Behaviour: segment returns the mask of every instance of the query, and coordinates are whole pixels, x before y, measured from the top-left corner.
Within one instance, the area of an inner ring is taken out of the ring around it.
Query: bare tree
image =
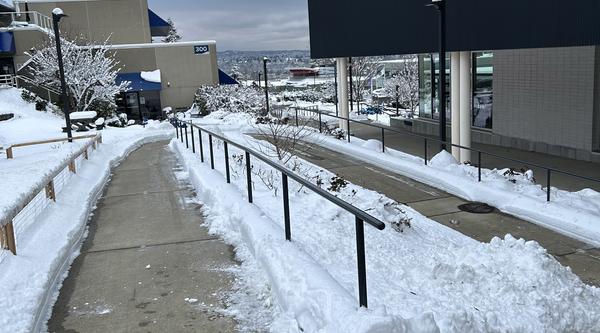
[[[292,126],[288,124],[286,119],[272,118],[268,117],[259,117],[255,126],[258,136],[264,139],[271,144],[260,145],[259,148],[263,154],[273,158],[277,158],[280,162],[286,165],[293,157],[299,154],[308,152],[311,146],[305,142],[315,133],[312,129],[308,127],[306,123],[300,123],[299,126]]]
[[[352,64],[351,62],[352,70],[353,97],[357,102],[357,106],[363,100],[365,91],[368,88],[370,80],[376,76],[383,67],[378,63],[384,58],[380,57],[357,57],[352,59]]]
[[[392,97],[396,95],[396,85],[398,88],[398,93],[400,102],[411,110],[411,114],[415,112],[419,104],[419,91],[418,68],[418,62],[416,56],[412,55],[408,55],[401,58],[404,60],[397,74],[386,80],[385,89],[388,95]]]

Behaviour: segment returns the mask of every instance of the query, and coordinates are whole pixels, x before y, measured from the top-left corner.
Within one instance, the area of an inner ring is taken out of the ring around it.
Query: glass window
[[[418,59],[419,69],[419,116],[423,118],[432,118],[432,95],[431,66],[431,55],[419,55]]]
[[[439,109],[437,97],[437,92],[439,81],[439,55],[419,55],[419,116],[425,118],[439,119]],[[446,111],[446,117],[449,121],[451,117],[450,102],[450,84],[451,80],[450,75],[450,58],[448,53],[446,59]],[[432,83],[432,57],[434,61],[433,65],[435,76],[433,86]]]
[[[472,116],[473,120],[472,124],[474,127],[490,129],[492,128],[493,84],[493,52],[473,52],[473,109]]]

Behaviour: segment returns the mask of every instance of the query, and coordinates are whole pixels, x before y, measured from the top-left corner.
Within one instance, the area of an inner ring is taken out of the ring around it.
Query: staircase
[[[55,89],[42,85],[35,82],[30,78],[22,75],[15,75],[9,74],[7,75],[0,75],[0,88],[5,87],[23,88],[28,90],[34,93],[39,97],[51,103],[55,104],[59,102],[61,97],[61,92]]]

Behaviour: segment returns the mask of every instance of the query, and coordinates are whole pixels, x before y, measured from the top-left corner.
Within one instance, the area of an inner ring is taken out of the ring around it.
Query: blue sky
[[[184,40],[197,40],[216,39],[218,50],[264,50],[309,49],[308,26],[308,12],[306,0],[164,0],[148,0],[149,5],[157,14],[165,19],[171,16]]]

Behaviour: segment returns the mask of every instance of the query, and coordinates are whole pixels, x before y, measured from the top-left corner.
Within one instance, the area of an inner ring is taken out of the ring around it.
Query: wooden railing
[[[32,189],[22,197],[24,198],[8,209],[0,218],[0,251],[5,250],[10,250],[15,256],[17,253],[17,240],[14,222],[15,218],[39,195],[43,192],[45,193],[45,200],[55,202],[57,198],[57,192],[55,189],[55,179],[66,169],[73,174],[77,173],[77,159],[82,156],[86,161],[89,157],[89,151],[90,147],[95,150],[98,144],[102,143],[102,136],[100,132],[99,134],[72,138],[79,139],[92,138],[79,149],[73,153],[60,165],[54,168],[43,178],[38,187]],[[12,159],[12,148],[66,141],[68,139],[56,139],[54,140],[49,140],[25,143],[14,145],[7,149],[7,156],[10,148]],[[38,208],[38,212],[31,218],[35,218],[45,206]]]
[[[64,142],[69,140],[66,138],[60,138],[58,139],[54,139],[39,141],[35,141],[22,143],[14,144],[5,149],[7,150],[6,151],[7,159],[13,159],[14,157],[13,152],[13,148],[24,147],[36,145],[46,144],[60,142]],[[99,135],[93,134],[95,135],[90,135],[73,137],[72,140],[78,140],[97,137]],[[99,138],[101,144],[101,134]]]

